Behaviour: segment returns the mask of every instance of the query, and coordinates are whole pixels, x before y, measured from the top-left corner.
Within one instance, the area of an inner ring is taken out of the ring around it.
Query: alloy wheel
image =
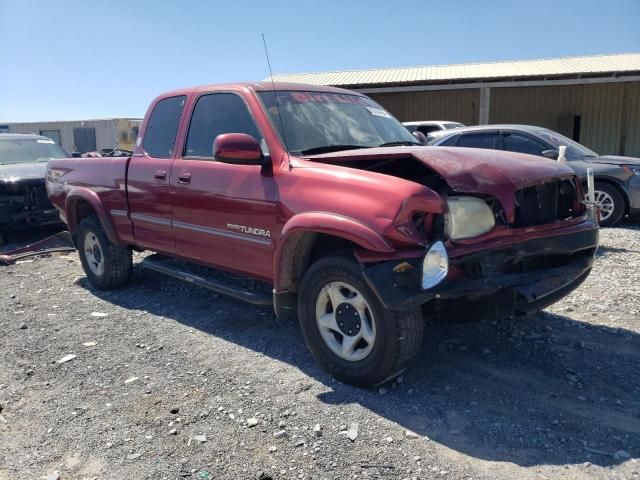
[[[594,195],[596,204],[599,208],[601,213],[601,221],[607,220],[613,213],[615,208],[615,204],[613,199],[607,192],[599,190],[595,190]]]
[[[345,360],[355,362],[364,359],[371,351],[374,345],[376,337],[376,325],[372,310],[364,296],[354,287],[345,282],[331,282],[324,286],[317,297],[316,306],[316,319],[319,330],[325,343],[334,354]]]

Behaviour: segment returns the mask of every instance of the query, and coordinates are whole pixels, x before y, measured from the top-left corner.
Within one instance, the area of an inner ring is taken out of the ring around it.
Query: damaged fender
[[[274,286],[276,291],[287,289],[292,281],[293,264],[296,257],[295,253],[304,233],[322,233],[346,239],[369,251],[387,253],[395,251],[380,235],[367,226],[355,219],[327,212],[307,212],[293,216],[285,225],[277,243],[274,261]]]

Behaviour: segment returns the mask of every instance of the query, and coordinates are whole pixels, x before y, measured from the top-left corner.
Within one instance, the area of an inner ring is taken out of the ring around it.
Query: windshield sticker
[[[37,139],[37,143],[46,144],[54,144],[56,143],[52,140],[46,139]]]
[[[391,118],[390,114],[384,110],[383,109],[374,107],[366,106],[365,108],[373,115],[387,118]]]
[[[294,92],[282,92],[278,93],[278,100],[282,103],[324,103],[328,104],[337,103],[360,105],[365,105],[368,99],[356,95],[340,94],[316,92],[306,92],[296,91]]]

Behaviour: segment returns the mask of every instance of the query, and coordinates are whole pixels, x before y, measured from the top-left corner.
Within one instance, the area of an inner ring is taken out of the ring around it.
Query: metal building
[[[543,126],[567,135],[599,153],[625,155],[640,157],[640,53],[558,58],[554,59],[368,70],[274,75],[276,81],[338,86],[365,93],[381,104],[402,121],[431,120],[448,120],[461,122],[467,125],[498,123],[516,123]]]
[[[68,152],[76,152],[83,153],[95,151],[110,150],[118,148],[132,151],[143,119],[121,118],[113,118],[109,119],[70,121],[33,122],[17,123],[0,123],[0,133],[33,133],[49,137],[58,143]]]

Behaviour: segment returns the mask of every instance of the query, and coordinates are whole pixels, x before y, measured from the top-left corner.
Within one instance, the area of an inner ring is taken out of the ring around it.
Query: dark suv
[[[67,153],[51,139],[37,135],[15,134],[0,134],[0,245],[6,240],[7,234],[13,231],[61,223],[56,210],[48,199],[45,187],[45,177],[48,160],[52,158],[61,158],[68,157]]]
[[[486,125],[434,132],[429,135],[429,145],[481,148],[511,151],[535,155],[557,160],[560,146],[566,146],[565,158],[568,165],[586,182],[587,167],[593,169],[595,181],[595,201],[600,208],[602,226],[611,226],[619,222],[625,214],[632,215],[640,213],[640,158],[617,156],[601,156],[582,145],[554,131],[540,127],[524,125]]]

